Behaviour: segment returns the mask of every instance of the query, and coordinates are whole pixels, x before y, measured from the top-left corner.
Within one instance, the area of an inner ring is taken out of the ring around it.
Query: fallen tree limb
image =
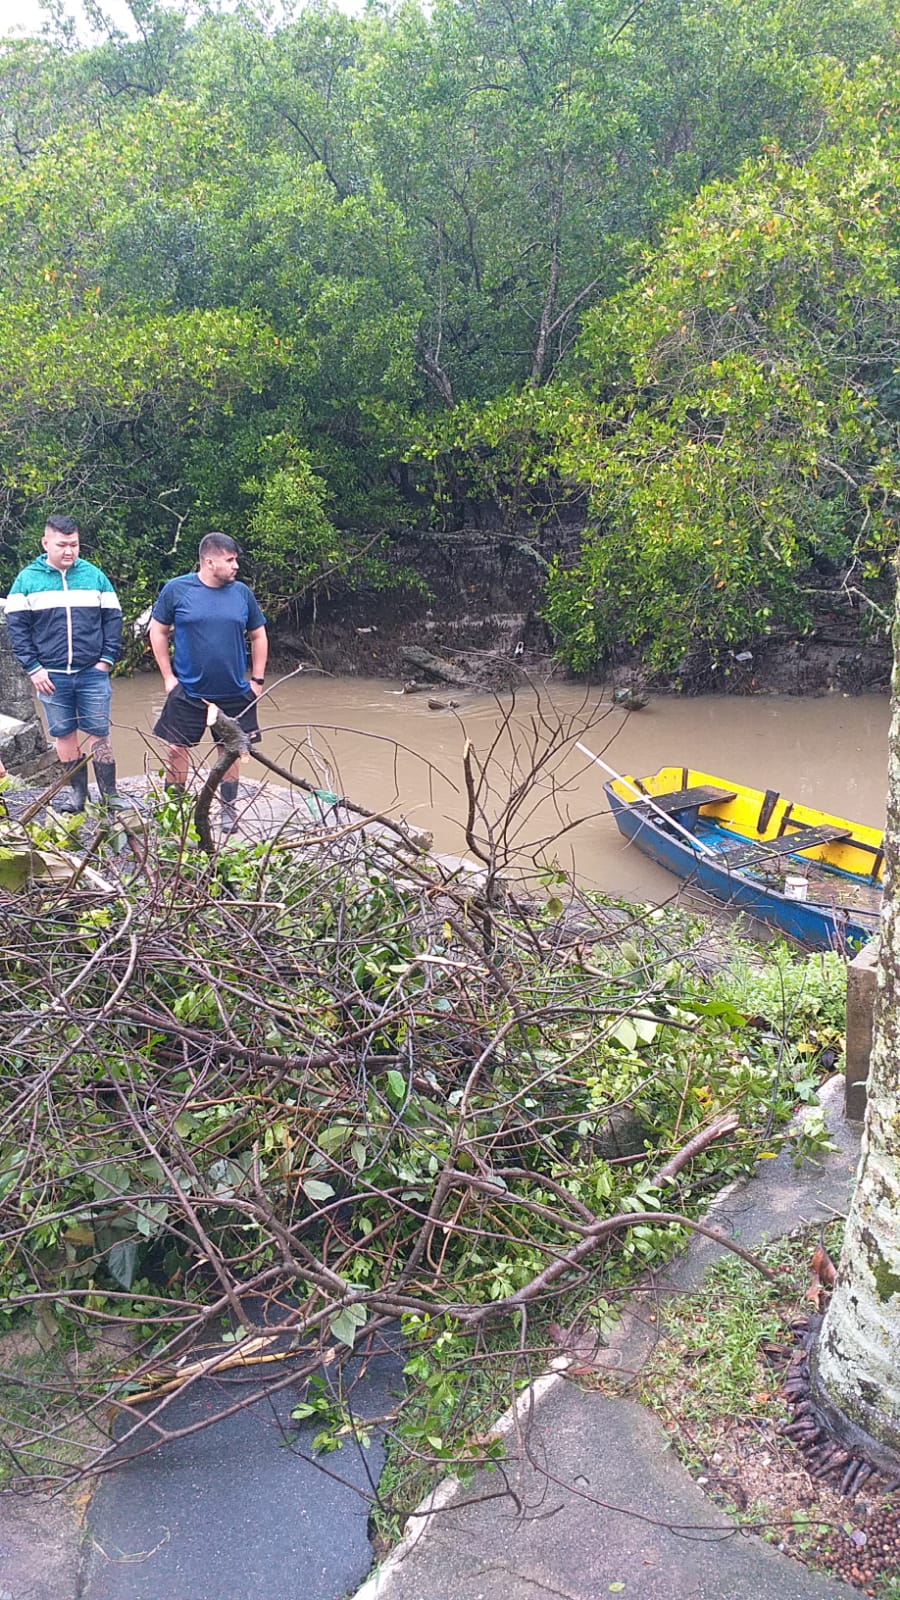
[[[708,1239],[737,1255],[771,1281],[777,1281],[778,1274],[761,1260],[718,1229],[696,1222],[680,1213],[660,1212],[633,1213],[629,1212],[599,1221],[579,1243],[559,1257],[521,1289],[511,1295],[492,1303],[473,1308],[448,1308],[448,1314],[456,1316],[467,1325],[474,1326],[495,1316],[517,1310],[537,1299],[562,1276],[579,1265],[606,1239],[617,1232],[638,1225],[657,1227],[667,1225],[683,1227]]]
[[[719,1138],[736,1131],[740,1123],[740,1116],[734,1110],[723,1113],[706,1127],[701,1129],[653,1175],[652,1182],[657,1185],[665,1180],[672,1179],[698,1154],[706,1149]]]

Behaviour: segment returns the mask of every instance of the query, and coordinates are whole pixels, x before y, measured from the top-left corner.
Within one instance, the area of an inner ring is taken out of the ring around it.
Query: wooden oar
[[[602,768],[608,775],[627,789],[640,801],[651,809],[674,830],[684,836],[694,850],[718,861],[717,852],[707,845],[696,835],[692,833],[654,803],[653,799],[639,790],[630,782],[582,744],[576,741],[576,748],[593,762]]]

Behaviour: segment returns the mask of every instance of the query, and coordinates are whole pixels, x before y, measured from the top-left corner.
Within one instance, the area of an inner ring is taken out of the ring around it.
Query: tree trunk
[[[892,720],[890,736],[885,880],[867,1113],[857,1183],[848,1219],[836,1286],[812,1358],[813,1389],[838,1434],[854,1443],[855,1428],[869,1436],[862,1444],[875,1463],[883,1457],[889,1470],[900,1470],[900,585],[895,623]]]

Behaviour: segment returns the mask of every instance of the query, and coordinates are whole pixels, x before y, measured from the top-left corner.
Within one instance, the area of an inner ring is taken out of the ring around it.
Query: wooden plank
[[[648,795],[646,801],[635,802],[635,809],[661,810],[668,813],[695,808],[718,801],[735,799],[735,792],[713,786],[686,788],[657,795]]]
[[[745,841],[723,848],[721,854],[728,868],[742,868],[776,857],[791,855],[823,844],[849,838],[853,832],[851,828],[832,825],[821,825],[801,829],[780,838],[752,843]]]

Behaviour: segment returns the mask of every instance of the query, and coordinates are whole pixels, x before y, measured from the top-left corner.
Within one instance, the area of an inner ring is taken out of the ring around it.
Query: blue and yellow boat
[[[664,767],[650,777],[616,777],[604,786],[620,833],[643,853],[694,886],[812,948],[855,951],[878,930],[884,865],[883,831],[792,802],[773,790],[762,791],[686,767]]]

